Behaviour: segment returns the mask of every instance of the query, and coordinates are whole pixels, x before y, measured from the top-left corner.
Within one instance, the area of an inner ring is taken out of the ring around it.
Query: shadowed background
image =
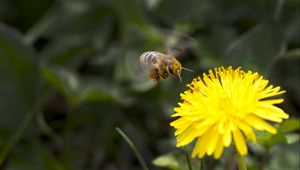
[[[179,94],[184,91],[191,80],[211,68],[219,66],[232,66],[259,72],[274,85],[278,85],[288,92],[284,93],[285,102],[281,106],[293,119],[279,127],[279,133],[274,136],[261,135],[261,145],[250,145],[250,152],[246,159],[248,169],[287,170],[299,169],[299,122],[300,100],[300,17],[300,2],[296,0],[259,0],[247,1],[229,0],[225,1],[195,0],[79,0],[0,0],[0,169],[9,170],[92,170],[141,169],[136,157],[124,139],[116,132],[115,127],[120,127],[134,142],[151,169],[186,169],[185,161],[181,150],[175,147],[174,131],[169,125],[173,108],[180,100]],[[135,69],[140,53],[154,49],[166,53],[164,45],[166,38],[163,30],[176,31],[192,37],[195,43],[179,58],[185,67],[192,69],[194,73],[182,72],[182,83],[177,79],[171,78],[157,84],[147,79],[146,75],[142,75]],[[236,165],[233,158],[233,151],[229,148],[220,160],[206,159],[208,169],[235,169]],[[193,159],[193,165],[199,164],[199,160]]]

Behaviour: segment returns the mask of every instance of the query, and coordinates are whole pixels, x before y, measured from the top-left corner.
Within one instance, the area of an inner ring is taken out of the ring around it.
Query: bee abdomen
[[[156,63],[158,58],[160,55],[160,53],[155,51],[147,51],[149,52],[144,52],[140,57],[140,62],[145,65],[148,66],[152,66]]]

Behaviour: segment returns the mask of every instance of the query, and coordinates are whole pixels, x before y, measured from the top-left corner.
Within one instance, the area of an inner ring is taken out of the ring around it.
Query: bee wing
[[[139,78],[145,75],[146,75],[150,68],[141,64],[140,59],[140,54],[136,53],[131,53],[125,56],[125,64],[128,69],[129,70],[133,73],[131,73],[133,79]]]
[[[147,91],[154,87],[155,87],[156,83],[148,77],[148,73],[151,68],[143,65],[140,62],[140,54],[133,52],[132,53],[128,53],[125,57],[124,65],[126,69],[125,68],[126,71],[129,75],[128,79],[131,80],[131,86],[134,90],[139,91]]]
[[[197,45],[197,41],[188,35],[184,33],[176,31],[164,31],[166,36],[165,41],[165,47],[167,50],[168,54],[176,56],[179,56],[185,52],[189,49],[196,46]]]

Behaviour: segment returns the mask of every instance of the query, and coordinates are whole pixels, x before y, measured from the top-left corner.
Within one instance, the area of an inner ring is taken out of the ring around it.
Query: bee
[[[148,74],[149,78],[158,81],[162,79],[166,79],[170,76],[173,76],[179,78],[181,82],[182,81],[181,77],[181,73],[182,69],[192,72],[194,72],[193,71],[182,66],[182,65],[179,61],[176,56],[169,54],[165,54],[155,51],[147,51],[149,52],[144,52],[140,57],[140,62],[141,64],[149,69]]]

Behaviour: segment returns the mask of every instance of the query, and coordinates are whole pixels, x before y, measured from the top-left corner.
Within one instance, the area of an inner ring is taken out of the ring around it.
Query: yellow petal
[[[258,130],[265,130],[273,134],[276,134],[277,132],[277,130],[273,127],[267,123],[263,120],[253,115],[249,115],[248,114],[247,119],[245,119],[246,122],[253,127]]]
[[[186,123],[186,121],[184,121],[184,118],[178,118],[178,119],[170,123],[171,126],[176,127],[181,125],[185,125]]]
[[[231,131],[229,127],[230,126],[225,126],[225,132],[222,137],[224,146],[227,147],[231,144],[232,138]]]
[[[211,154],[215,151],[217,143],[219,142],[218,139],[219,141],[219,136],[220,136],[218,132],[217,133],[217,129],[215,126],[210,133],[210,136],[208,142],[207,140],[208,144],[207,153],[209,155],[213,155]]]
[[[208,142],[207,141],[210,134],[209,130],[208,132],[206,132],[203,136],[202,138],[201,136],[200,145],[201,146],[199,150],[199,154],[198,154],[201,159],[205,154],[207,149]]]
[[[223,152],[223,147],[224,149],[223,144],[222,142],[218,142],[216,148],[215,152],[214,153],[214,158],[217,159],[221,156]]]
[[[196,144],[193,150],[192,155],[193,158],[200,153],[199,152],[199,151],[202,146],[201,145],[201,138],[200,136],[197,140]]]
[[[242,134],[238,128],[233,132],[233,135],[235,146],[238,152],[242,155],[246,155],[247,153],[247,147],[245,143],[244,138]]]
[[[287,114],[281,109],[275,106],[268,104],[262,103],[261,105],[260,103],[259,109],[263,110],[264,111],[265,111],[271,115],[286,119],[290,116]]]
[[[184,131],[179,135],[178,136],[177,141],[178,139],[177,147],[183,146],[189,143],[196,137],[197,133],[197,131],[196,131],[194,126],[190,125],[189,127],[184,130],[186,131]]]
[[[252,127],[251,129],[250,125],[247,124],[240,120],[236,120],[237,123],[239,128],[243,131],[243,132],[251,141],[256,142],[256,137],[255,132],[254,134]]]
[[[252,113],[257,116],[266,120],[267,120],[280,123],[280,121],[281,123],[283,119],[274,114],[269,112],[270,111],[262,110],[258,110]]]
[[[273,105],[274,104],[279,104],[283,102],[285,100],[283,99],[279,98],[281,99],[277,99],[265,100],[261,101],[261,103]]]

